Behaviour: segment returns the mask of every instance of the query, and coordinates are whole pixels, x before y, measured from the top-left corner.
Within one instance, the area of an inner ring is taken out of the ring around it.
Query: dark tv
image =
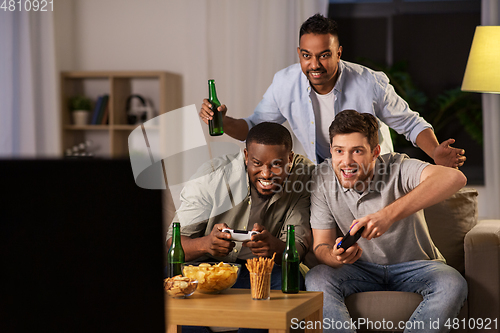
[[[0,203],[0,269],[2,277],[0,284],[0,331],[7,332],[165,332],[163,277],[163,250],[161,193],[157,190],[144,190],[135,185],[129,160],[89,160],[0,160],[0,172],[2,193]]]

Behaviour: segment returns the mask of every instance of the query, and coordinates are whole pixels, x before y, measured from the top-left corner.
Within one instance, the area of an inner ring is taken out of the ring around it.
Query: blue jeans
[[[240,273],[236,282],[232,288],[250,289],[251,285],[250,284],[250,276],[249,272],[244,263],[241,264],[241,269]],[[281,267],[275,264],[272,271],[271,276],[271,290],[281,290],[281,274],[282,270]]]
[[[356,332],[350,325],[344,325],[340,323],[351,323],[351,318],[344,302],[345,298],[351,294],[368,291],[400,291],[417,293],[423,296],[423,300],[409,319],[408,326],[418,327],[418,323],[426,323],[424,332],[447,332],[448,330],[444,325],[448,318],[456,318],[467,296],[467,283],[460,273],[453,268],[441,262],[428,260],[420,260],[391,265],[381,265],[360,261],[335,268],[325,265],[319,265],[312,268],[306,275],[306,289],[310,291],[320,291],[324,292],[323,323],[324,332]],[[439,320],[440,329],[431,329],[430,322],[435,323]],[[335,331],[335,323],[344,328]],[[405,332],[413,332],[418,330],[405,329]],[[392,323],[396,328],[399,323]]]
[[[250,289],[250,277],[249,272],[244,263],[242,263],[240,273],[236,282],[232,288]],[[271,290],[281,290],[281,267],[275,264],[272,271],[271,276]],[[182,333],[211,333],[211,331],[208,327],[188,326],[182,326]],[[259,329],[255,329],[241,328],[237,331],[240,333],[267,333],[269,330]]]

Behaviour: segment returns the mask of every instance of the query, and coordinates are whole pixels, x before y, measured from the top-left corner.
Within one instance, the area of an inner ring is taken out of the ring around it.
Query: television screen
[[[0,202],[0,264],[2,275],[0,302],[0,324],[2,332],[44,331],[49,332],[165,332],[163,278],[163,249],[161,191],[141,189],[135,184],[129,160],[109,160],[89,159],[82,160],[0,160],[0,173],[2,180],[2,198]]]

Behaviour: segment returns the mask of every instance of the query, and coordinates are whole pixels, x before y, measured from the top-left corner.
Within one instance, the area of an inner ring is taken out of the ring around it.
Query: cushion
[[[393,324],[408,321],[412,314],[423,299],[422,295],[414,293],[395,291],[375,291],[371,292],[364,292],[356,293],[346,297],[345,302],[348,309],[349,313],[353,320],[358,320],[361,318],[366,318],[373,322],[391,321]]]
[[[476,189],[470,188],[463,188],[452,196],[444,201],[425,209],[424,212],[431,236],[435,244],[445,258],[448,264],[456,269],[463,274],[465,269],[464,266],[464,238],[468,231],[472,229],[477,223],[478,218],[477,197],[478,193]]]

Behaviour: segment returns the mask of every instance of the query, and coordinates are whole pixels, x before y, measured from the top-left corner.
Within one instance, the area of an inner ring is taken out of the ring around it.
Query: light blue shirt
[[[363,66],[341,60],[339,64],[340,74],[334,88],[334,110],[335,114],[347,109],[352,109],[362,113],[372,113],[379,121],[379,142],[382,149],[381,154],[393,152],[392,142],[388,126],[404,136],[416,146],[416,138],[421,131],[432,126],[421,117],[418,113],[411,110],[406,102],[396,93],[387,76],[382,72],[377,72]],[[322,160],[331,156],[317,150],[316,129],[316,122],[310,95],[313,89],[298,63],[286,68],[276,73],[272,83],[250,117],[244,119],[248,125],[249,129],[259,123],[267,121],[281,123],[288,121],[294,134],[301,143],[309,159],[318,164],[318,157]]]

